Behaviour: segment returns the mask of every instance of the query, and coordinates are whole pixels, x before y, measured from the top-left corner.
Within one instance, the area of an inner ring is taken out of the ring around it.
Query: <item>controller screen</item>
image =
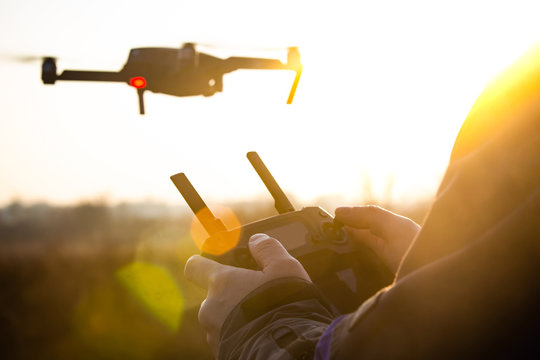
[[[290,251],[305,245],[308,233],[306,227],[300,221],[296,221],[290,223],[267,230],[265,233],[270,236],[280,241],[285,247],[289,251]]]

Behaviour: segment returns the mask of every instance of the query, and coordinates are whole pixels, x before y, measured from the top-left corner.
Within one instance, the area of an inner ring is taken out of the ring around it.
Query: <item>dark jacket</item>
[[[393,285],[383,289],[364,303],[353,313],[338,317],[313,285],[296,279],[281,279],[265,285],[250,295],[231,313],[222,330],[219,357],[225,359],[353,358],[372,359],[540,358],[540,181],[540,72],[540,51],[532,52],[493,83],[479,98],[468,115],[456,140],[449,164],[435,200],[422,228],[403,260]]]

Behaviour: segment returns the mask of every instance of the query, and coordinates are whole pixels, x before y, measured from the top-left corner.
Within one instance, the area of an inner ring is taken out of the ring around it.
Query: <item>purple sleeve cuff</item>
[[[314,360],[325,360],[330,359],[331,342],[332,338],[333,332],[338,323],[345,317],[345,315],[341,315],[333,321],[328,327],[320,338],[316,346]]]

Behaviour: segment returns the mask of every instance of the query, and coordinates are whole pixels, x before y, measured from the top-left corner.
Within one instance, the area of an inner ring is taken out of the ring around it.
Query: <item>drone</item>
[[[185,43],[179,48],[146,47],[131,49],[127,61],[121,70],[116,72],[107,71],[64,70],[61,74],[57,75],[56,57],[43,57],[42,68],[42,80],[44,84],[55,84],[57,80],[80,81],[123,82],[137,89],[140,115],[146,114],[143,95],[146,90],[156,93],[162,93],[179,97],[201,95],[208,97],[223,91],[223,75],[241,69],[291,70],[297,72],[286,103],[291,104],[299,81],[302,69],[298,47],[289,47],[286,64],[277,59],[245,57],[231,57],[223,59],[198,51],[194,43]]]

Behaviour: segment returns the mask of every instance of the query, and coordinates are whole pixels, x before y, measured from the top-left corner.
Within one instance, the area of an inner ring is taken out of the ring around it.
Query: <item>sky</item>
[[[481,90],[506,67],[540,40],[539,8],[538,1],[457,1],[441,3],[430,1],[152,1],[127,1],[1,0],[0,9],[0,75],[4,85],[0,98],[0,206],[18,200],[30,203],[41,201],[59,204],[105,199],[110,202],[152,200],[175,204],[184,203],[168,177],[184,171],[206,201],[220,203],[270,197],[244,155],[257,150],[283,189],[303,205],[311,205],[320,198],[331,197],[345,203],[361,201],[371,192],[374,197],[395,202],[417,201],[433,195],[443,174],[458,129]],[[293,105],[285,105],[294,72],[241,70],[224,76],[224,91],[211,97],[176,97],[145,92],[146,116],[139,116],[135,89],[120,83],[58,82],[53,86],[45,86],[40,81],[41,62],[16,62],[15,56],[56,56],[59,69],[105,70],[117,71],[124,65],[131,47],[179,47],[184,41],[205,44],[201,50],[219,56],[251,55],[284,58],[286,46],[299,46],[304,69]]]

